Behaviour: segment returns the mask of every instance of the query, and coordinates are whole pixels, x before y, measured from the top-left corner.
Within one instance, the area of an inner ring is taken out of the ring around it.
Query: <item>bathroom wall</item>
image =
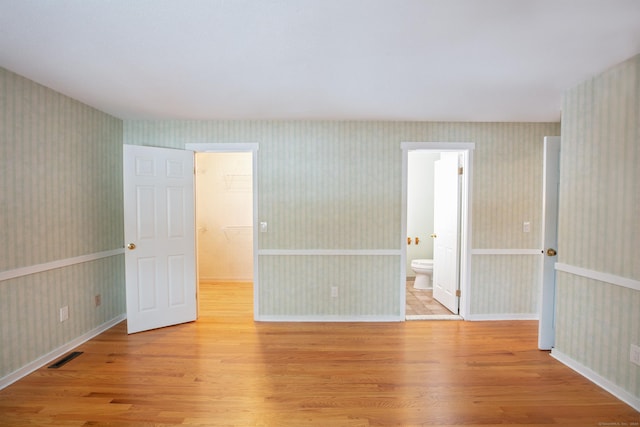
[[[630,344],[640,345],[640,222],[640,55],[638,55],[567,91],[563,101],[561,168],[560,178],[556,334],[554,354],[585,372],[591,372],[614,387],[640,409],[640,367],[630,362]]]
[[[422,150],[408,152],[407,200],[407,236],[413,240],[407,247],[407,260],[406,271],[408,277],[416,277],[410,266],[412,259],[433,259],[433,239],[430,237],[434,229],[434,199],[434,162],[440,158],[440,153]],[[419,237],[419,242],[416,246],[415,237]]]
[[[252,178],[252,153],[197,153],[196,158],[196,211],[198,274],[200,281],[253,281],[253,203]]]
[[[0,67],[0,383],[9,375],[102,325],[122,316],[125,311],[122,199],[122,121],[96,110]],[[59,322],[59,308],[69,306],[69,320]],[[94,297],[101,294],[101,306],[95,307]]]
[[[124,143],[182,148],[185,143],[212,142],[258,142],[258,220],[268,222],[268,233],[259,233],[259,315],[266,319],[319,320],[330,318],[400,320],[405,316],[400,287],[403,280],[401,258],[402,245],[406,245],[406,235],[401,231],[402,142],[475,142],[472,211],[472,246],[481,250],[498,251],[497,256],[481,252],[472,256],[471,315],[498,318],[505,315],[521,314],[527,317],[535,316],[537,311],[538,269],[541,255],[503,255],[500,251],[540,248],[541,223],[542,145],[544,136],[559,135],[559,123],[482,123],[306,121],[124,121]],[[531,222],[531,233],[523,233],[522,221]],[[338,287],[339,297],[331,297],[331,287]]]

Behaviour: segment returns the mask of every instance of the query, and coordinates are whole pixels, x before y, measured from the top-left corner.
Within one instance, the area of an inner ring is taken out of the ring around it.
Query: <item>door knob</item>
[[[551,248],[548,248],[546,252],[548,256],[555,256],[557,255],[557,251],[555,249]]]
[[[133,243],[129,243],[127,246],[128,249],[131,250],[135,249],[136,247],[137,246]]]

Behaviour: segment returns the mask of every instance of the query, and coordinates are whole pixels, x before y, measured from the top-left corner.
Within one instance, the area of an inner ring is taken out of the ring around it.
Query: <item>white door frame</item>
[[[257,221],[258,215],[258,179],[257,154],[259,147],[259,143],[187,143],[184,148],[195,153],[199,152],[216,153],[233,153],[248,152],[252,153],[252,182],[253,204],[253,217],[252,221],[253,229],[253,291],[254,299],[253,304],[254,318],[256,321],[259,317],[259,286],[258,243],[258,231],[259,229]]]
[[[475,148],[475,143],[461,142],[401,142],[402,156],[402,197],[401,234],[400,238],[401,246],[401,284],[400,289],[402,305],[406,311],[406,266],[407,250],[406,246],[407,224],[408,151],[427,150],[442,152],[461,152],[464,171],[463,175],[461,193],[461,220],[460,253],[460,316],[465,319],[470,313],[471,244],[471,206],[473,166],[473,152]]]

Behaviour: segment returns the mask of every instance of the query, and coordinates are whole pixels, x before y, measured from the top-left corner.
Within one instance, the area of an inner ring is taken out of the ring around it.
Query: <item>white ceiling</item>
[[[115,116],[126,119],[290,119],[508,121],[558,121],[563,91],[640,52],[640,0],[0,0],[0,65],[8,69]]]

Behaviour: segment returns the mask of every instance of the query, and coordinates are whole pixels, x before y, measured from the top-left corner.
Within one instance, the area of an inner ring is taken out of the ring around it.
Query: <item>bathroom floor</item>
[[[425,290],[415,289],[413,286],[413,280],[407,280],[406,285],[406,315],[410,316],[417,315],[453,315],[450,311],[433,298],[431,289]]]

